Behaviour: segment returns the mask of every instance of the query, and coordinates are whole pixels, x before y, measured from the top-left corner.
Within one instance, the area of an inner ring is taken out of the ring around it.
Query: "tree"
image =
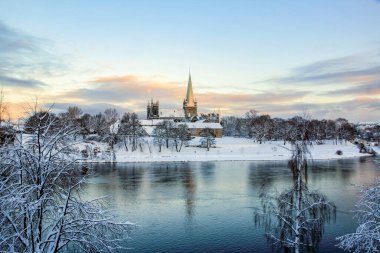
[[[0,127],[2,123],[7,118],[9,119],[10,117],[8,111],[8,107],[6,102],[4,98],[4,93],[2,89],[0,91]]]
[[[71,106],[73,107],[68,107],[66,112],[62,113],[59,114],[59,116],[61,124],[67,124],[72,125],[76,127],[80,127],[81,121],[81,116],[83,113],[81,109],[80,108],[76,106]],[[83,135],[84,135],[84,132],[82,131],[77,132]],[[76,137],[77,136],[73,137],[76,138]]]
[[[102,137],[106,135],[108,133],[109,129],[109,127],[106,122],[104,114],[100,113],[91,116],[90,121],[90,132],[96,133],[97,134]]]
[[[271,138],[273,131],[273,123],[269,115],[262,115],[252,119],[251,124],[251,135],[261,144],[264,139],[268,140]]]
[[[325,123],[325,139],[329,139],[336,140],[336,128],[335,121],[331,120],[326,120]]]
[[[89,252],[108,252],[121,247],[119,239],[124,238],[133,225],[129,222],[121,221],[104,208],[104,199],[98,199],[90,201],[83,201],[80,196],[80,188],[84,181],[83,176],[77,171],[76,156],[73,148],[72,135],[76,133],[77,129],[71,125],[64,125],[49,111],[34,111],[31,116],[33,124],[29,125],[30,133],[25,140],[17,140],[15,144],[3,145],[0,149],[1,160],[0,165],[0,252],[57,252],[69,247],[74,247]]]
[[[189,130],[187,125],[182,123],[183,124],[179,124],[174,128],[172,130],[172,136],[176,149],[177,152],[180,152],[182,147],[184,143],[186,143],[189,137]]]
[[[108,126],[108,127],[115,123],[118,120],[119,116],[119,115],[116,109],[112,108],[109,108],[104,111],[104,117],[105,121]]]
[[[208,128],[206,128],[202,130],[201,135],[202,137],[200,141],[201,141],[201,147],[203,147],[207,148],[207,151],[209,151],[210,147],[214,145],[215,145],[216,141],[215,142],[215,137],[212,129]]]
[[[140,144],[139,141],[141,137],[145,134],[145,132],[139,120],[138,119],[138,115],[135,113],[125,113],[122,118],[121,120],[120,133],[123,137],[124,144],[126,149],[126,151],[128,151],[127,142],[127,137],[129,138],[132,144],[132,151],[134,151],[137,149],[137,145]]]
[[[357,205],[356,217],[358,221],[359,225],[354,233],[344,235],[337,238],[339,242],[338,246],[343,249],[357,253],[363,252],[372,253],[376,252],[380,252],[380,179],[378,179],[375,185],[368,187],[361,187],[361,193],[362,195]]]
[[[255,223],[261,225],[263,224],[267,231],[267,239],[276,246],[287,248],[294,248],[296,253],[300,252],[302,248],[312,249],[316,247],[322,238],[324,223],[329,222],[330,218],[335,214],[335,205],[327,201],[326,197],[318,192],[309,190],[307,183],[307,159],[308,149],[307,142],[303,141],[298,141],[293,143],[292,156],[288,163],[293,177],[293,183],[292,187],[277,195],[272,196],[265,192],[260,194],[263,209],[262,213],[257,212],[255,216]]]
[[[80,119],[80,118],[83,113],[83,112],[80,108],[76,106],[71,106],[73,107],[68,107],[67,112],[67,114],[70,119],[74,119],[76,120]]]
[[[237,118],[233,116],[222,117],[221,125],[223,126],[223,134],[226,136],[233,136],[237,135],[235,130]]]
[[[90,126],[91,119],[91,115],[87,113],[83,115],[82,115],[78,121],[80,129],[80,132],[83,136],[83,138],[87,135],[91,133],[91,124]]]
[[[48,110],[37,110],[39,111],[35,111],[26,119],[25,124],[25,129],[24,127],[25,132],[30,134],[34,134],[36,130],[43,127],[49,123],[54,117],[54,121],[59,122],[58,117],[56,117],[54,113],[53,113]],[[57,127],[58,125],[59,124],[55,124],[51,127]]]
[[[157,138],[163,139],[166,145],[166,148],[169,148],[169,143],[172,137],[172,133],[174,128],[175,128],[174,122],[169,120],[165,120],[155,126],[155,131]]]
[[[125,148],[128,153],[128,143],[127,143],[130,130],[130,124],[129,126],[130,118],[130,113],[124,113],[121,119],[121,123],[119,131],[119,133],[122,137]]]
[[[162,145],[164,145],[165,141],[165,129],[163,124],[162,123],[158,123],[160,124],[157,124],[153,131],[154,139],[154,143],[158,145],[159,149],[159,152],[163,151],[162,150]]]

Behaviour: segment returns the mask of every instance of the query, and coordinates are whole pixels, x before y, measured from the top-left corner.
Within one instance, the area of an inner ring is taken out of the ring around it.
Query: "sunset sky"
[[[190,67],[195,95],[201,112],[220,111],[222,116],[231,115],[241,116],[250,109],[256,109],[261,114],[269,114],[273,117],[288,117],[308,111],[314,119],[344,117],[352,121],[380,121],[380,1],[370,0],[272,1],[174,0],[104,1],[86,0],[36,1],[0,0],[0,83],[13,118],[21,116],[27,105],[38,99],[41,104],[55,104],[54,108],[58,111],[70,105],[78,105],[87,112],[95,113],[114,106],[121,112],[134,111],[144,116],[148,99],[158,99],[162,109],[180,109],[185,95],[188,76]]]

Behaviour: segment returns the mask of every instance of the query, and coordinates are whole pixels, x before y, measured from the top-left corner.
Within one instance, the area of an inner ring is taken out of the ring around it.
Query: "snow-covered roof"
[[[143,126],[144,131],[149,135],[152,136],[155,128],[155,126]]]
[[[147,119],[145,120],[139,120],[141,125],[144,126],[156,126],[158,124],[163,122],[165,120],[161,119]]]
[[[202,129],[206,128],[215,129],[221,129],[223,128],[220,123],[208,123],[203,121],[205,120],[199,120],[201,121],[193,122],[176,122],[175,125],[177,126],[181,124],[186,124],[189,129]],[[164,121],[165,120],[159,119],[152,119],[150,120],[140,120],[141,125],[148,135],[152,135],[156,125]]]
[[[176,124],[185,124],[187,125],[189,129],[202,129],[206,128],[215,129],[221,129],[223,128],[220,123],[209,123],[201,121],[196,121],[198,122],[180,122]]]
[[[358,122],[357,125],[360,126],[371,126],[380,125],[380,121],[376,122]]]
[[[177,118],[184,117],[184,112],[182,108],[178,109],[160,109],[160,117],[175,117]]]

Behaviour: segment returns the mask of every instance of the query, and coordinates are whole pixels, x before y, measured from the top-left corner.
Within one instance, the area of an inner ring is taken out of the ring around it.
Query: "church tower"
[[[191,120],[197,117],[197,102],[194,97],[193,92],[191,77],[190,73],[189,72],[189,77],[187,89],[186,97],[183,102],[183,108],[185,116],[185,117],[187,120]]]
[[[159,101],[154,102],[152,98],[150,104],[148,100],[147,109],[147,119],[158,119],[159,117]]]

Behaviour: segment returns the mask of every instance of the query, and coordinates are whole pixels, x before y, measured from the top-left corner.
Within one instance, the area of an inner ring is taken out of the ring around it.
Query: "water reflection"
[[[212,183],[212,182],[214,178],[216,163],[214,162],[203,162],[205,163],[201,163],[200,169],[203,180],[207,183]]]
[[[282,188],[282,184],[281,182],[285,179],[290,178],[290,174],[288,171],[286,162],[258,162],[249,164],[249,171],[248,182],[249,184],[255,192],[265,191],[273,188],[274,184]]]
[[[112,204],[121,215],[141,225],[141,229],[132,232],[132,239],[127,246],[134,249],[129,252],[272,252],[265,239],[263,230],[256,229],[252,221],[252,208],[259,207],[258,193],[263,187],[269,191],[279,191],[288,187],[291,179],[286,162],[200,162],[182,163],[171,163],[100,164],[93,164],[88,182],[84,189],[89,198],[108,195],[113,198]],[[376,176],[380,176],[380,171],[372,158],[324,161],[314,161],[310,169],[309,178],[310,187],[326,194],[329,199],[336,203],[338,210],[336,223],[326,226],[325,236],[320,245],[319,252],[341,252],[336,249],[334,238],[344,233],[352,232],[354,228],[351,211],[357,198],[357,192],[353,184],[370,184]]]
[[[195,175],[194,170],[190,164],[184,163],[160,163],[153,167],[151,171],[152,179],[151,185],[154,189],[156,187],[160,188],[165,187],[165,188],[172,187],[177,187],[179,184],[183,186],[184,192],[183,196],[185,205],[186,215],[187,220],[191,220],[194,213],[195,204],[196,184]]]

